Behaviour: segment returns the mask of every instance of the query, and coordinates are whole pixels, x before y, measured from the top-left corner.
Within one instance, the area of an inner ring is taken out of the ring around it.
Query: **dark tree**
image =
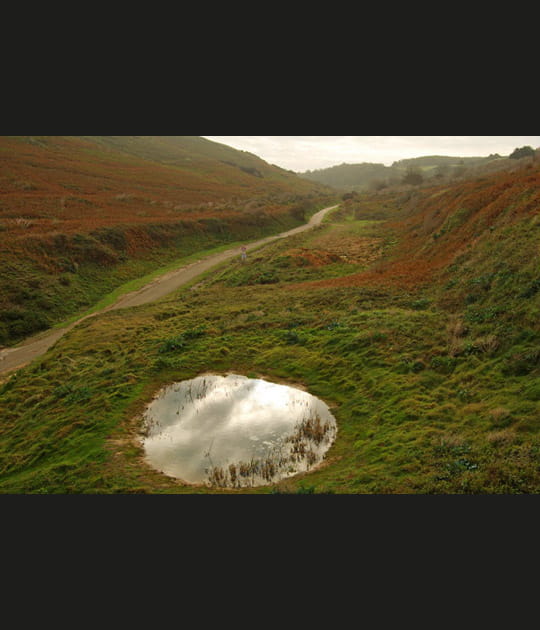
[[[446,177],[449,173],[449,169],[448,165],[444,164],[442,164],[437,167],[435,172],[434,177],[438,178],[442,178]]]
[[[534,157],[535,153],[534,149],[530,146],[523,146],[523,147],[515,149],[512,154],[510,154],[509,158],[514,159],[519,159],[530,156]]]
[[[404,184],[419,185],[424,181],[424,177],[419,169],[414,167],[408,167],[407,171],[403,177],[402,181]]]

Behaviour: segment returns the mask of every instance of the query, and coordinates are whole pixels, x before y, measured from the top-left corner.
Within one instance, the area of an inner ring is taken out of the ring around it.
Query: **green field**
[[[532,219],[507,227],[496,254],[481,241],[433,283],[423,283],[412,289],[352,280],[395,256],[404,236],[388,224],[345,204],[322,228],[268,245],[249,255],[246,265],[236,259],[155,304],[95,316],[75,327],[43,357],[4,381],[1,391],[0,493],[338,493],[537,493],[540,489],[540,419],[538,290],[538,222]],[[321,469],[267,486],[240,490],[186,486],[147,467],[137,438],[143,407],[164,384],[194,377],[204,372],[237,373],[302,386],[329,404],[338,422],[338,434]],[[520,273],[513,271],[519,263],[511,260],[512,245],[518,237],[522,243]],[[494,269],[502,251],[507,253],[507,268]],[[350,286],[331,283],[351,277]]]

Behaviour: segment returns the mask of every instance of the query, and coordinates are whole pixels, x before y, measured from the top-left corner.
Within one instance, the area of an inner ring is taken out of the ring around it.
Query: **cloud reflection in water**
[[[152,466],[170,476],[192,483],[203,483],[207,481],[209,468],[220,467],[227,470],[230,464],[272,458],[277,461],[278,453],[288,453],[290,448],[285,441],[305,419],[318,417],[329,430],[323,442],[310,444],[313,462],[309,466],[297,455],[294,467],[290,460],[284,469],[276,471],[273,481],[309,468],[321,461],[334,438],[337,430],[336,422],[325,403],[306,392],[290,387],[233,374],[227,376],[207,375],[165,387],[148,406],[144,416],[145,437],[143,443],[147,460]],[[251,476],[250,484],[257,485],[269,481]]]

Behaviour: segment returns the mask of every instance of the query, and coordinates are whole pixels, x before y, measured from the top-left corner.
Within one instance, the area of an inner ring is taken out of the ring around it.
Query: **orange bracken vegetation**
[[[0,215],[5,237],[29,236],[33,234],[88,232],[97,228],[121,224],[170,223],[178,220],[229,216],[239,209],[229,204],[235,200],[241,206],[247,199],[262,195],[301,192],[309,193],[311,184],[290,176],[289,180],[256,177],[217,160],[200,160],[184,167],[156,162],[113,151],[81,138],[54,136],[41,143],[19,138],[1,137],[0,142]]]
[[[269,223],[290,211],[290,201],[297,195],[310,194],[318,188],[310,183],[262,162],[265,177],[256,177],[232,162],[198,154],[183,158],[193,147],[198,148],[198,138],[178,140],[178,163],[173,164],[137,156],[108,146],[106,142],[78,137],[39,137],[0,137],[0,228],[3,252],[7,255],[24,256],[37,259],[44,268],[54,270],[56,264],[46,252],[55,251],[66,236],[95,233],[100,230],[121,227],[124,253],[129,257],[147,251],[168,237],[152,239],[147,226],[160,226],[161,233],[177,231],[184,225],[189,233],[205,232],[212,220],[221,221],[232,231],[240,224],[255,224],[259,218]],[[152,144],[152,138],[148,138],[148,154],[159,153],[159,142]],[[224,148],[229,159],[246,160],[232,149]],[[137,139],[138,148],[144,147],[145,139]],[[119,140],[129,147],[130,137]],[[209,150],[202,142],[200,151]]]
[[[519,172],[496,174],[464,181],[450,186],[431,187],[420,191],[399,210],[400,219],[386,222],[385,226],[397,236],[398,242],[390,257],[375,263],[369,270],[348,276],[302,283],[293,287],[314,288],[360,286],[380,286],[410,289],[424,285],[455,260],[458,255],[474,245],[479,238],[492,238],[496,244],[497,231],[529,215],[540,214],[540,166],[534,165]]]

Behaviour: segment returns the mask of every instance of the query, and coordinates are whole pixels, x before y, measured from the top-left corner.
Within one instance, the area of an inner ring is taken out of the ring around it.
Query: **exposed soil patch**
[[[341,230],[335,231],[312,240],[309,247],[294,248],[284,253],[291,258],[292,262],[301,266],[307,265],[317,267],[337,263],[362,264],[368,265],[376,261],[382,254],[382,239],[378,238],[358,236],[352,236]]]

